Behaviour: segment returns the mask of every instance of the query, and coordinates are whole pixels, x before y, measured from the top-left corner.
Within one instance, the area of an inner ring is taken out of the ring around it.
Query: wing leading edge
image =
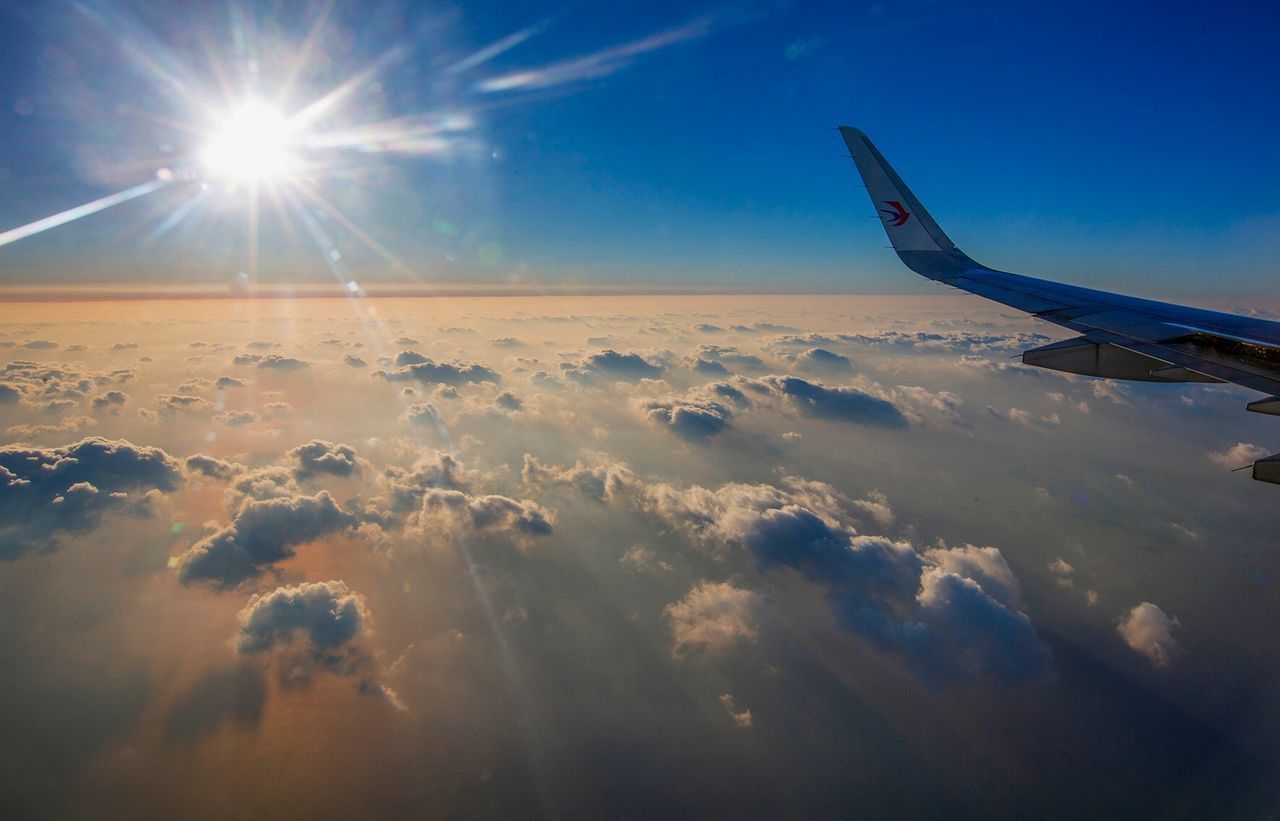
[[[1269,395],[1246,406],[1251,410],[1280,416],[1280,323],[1122,295],[994,270],[971,259],[954,244],[862,130],[842,125],[840,131],[893,246],[903,263],[920,275],[1003,304],[1079,332],[1082,336],[1024,352],[1023,363],[1095,377],[1160,382],[1231,382]],[[1280,483],[1280,454],[1254,463],[1253,478]]]

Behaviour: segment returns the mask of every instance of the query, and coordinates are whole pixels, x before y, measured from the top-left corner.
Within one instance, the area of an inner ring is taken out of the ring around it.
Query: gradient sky
[[[283,108],[290,113],[397,48],[324,122],[331,127],[422,115],[465,114],[469,123],[441,145],[327,157],[314,189],[401,265],[311,205],[323,242],[294,218],[295,238],[264,208],[256,272],[249,251],[245,196],[217,190],[184,212],[199,180],[177,181],[152,195],[0,248],[0,280],[6,283],[80,282],[227,283],[243,270],[259,281],[327,280],[326,254],[338,249],[344,276],[361,280],[787,290],[927,292],[889,253],[833,125],[850,123],[866,129],[961,247],[991,266],[1150,295],[1201,297],[1267,293],[1275,280],[1280,178],[1273,68],[1280,14],[1263,4],[1139,3],[904,2],[900,3],[574,4],[336,3]],[[232,88],[273,94],[323,5],[293,2],[268,12],[243,4],[85,2],[0,4],[0,231],[149,180],[163,166],[183,175],[213,127],[208,121],[187,132],[173,122],[196,123],[195,107],[217,101],[217,76]],[[155,68],[181,80],[183,91],[161,80]],[[486,47],[513,46],[482,61]]]

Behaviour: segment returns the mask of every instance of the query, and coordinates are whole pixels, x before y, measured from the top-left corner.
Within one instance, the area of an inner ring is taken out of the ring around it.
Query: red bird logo
[[[900,227],[906,223],[911,215],[898,201],[883,201],[890,208],[886,209],[879,209],[886,223],[894,227]]]

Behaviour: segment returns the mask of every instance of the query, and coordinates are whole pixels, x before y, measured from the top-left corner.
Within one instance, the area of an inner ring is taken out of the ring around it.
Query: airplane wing
[[[1023,363],[1094,377],[1160,382],[1230,382],[1268,395],[1247,405],[1248,410],[1280,416],[1280,322],[1201,309],[1100,291],[991,269],[967,257],[950,239],[863,132],[843,125],[840,131],[893,246],[902,262],[918,274],[1006,305],[1039,318],[1079,332],[1081,336],[1023,352]],[[1280,454],[1254,463],[1253,478],[1280,483]]]

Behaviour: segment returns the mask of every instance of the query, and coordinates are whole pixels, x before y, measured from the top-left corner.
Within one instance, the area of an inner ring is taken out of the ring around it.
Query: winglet
[[[958,249],[863,132],[848,126],[840,126],[839,130],[860,173],[895,251],[908,267],[927,278],[940,279],[981,267]]]

